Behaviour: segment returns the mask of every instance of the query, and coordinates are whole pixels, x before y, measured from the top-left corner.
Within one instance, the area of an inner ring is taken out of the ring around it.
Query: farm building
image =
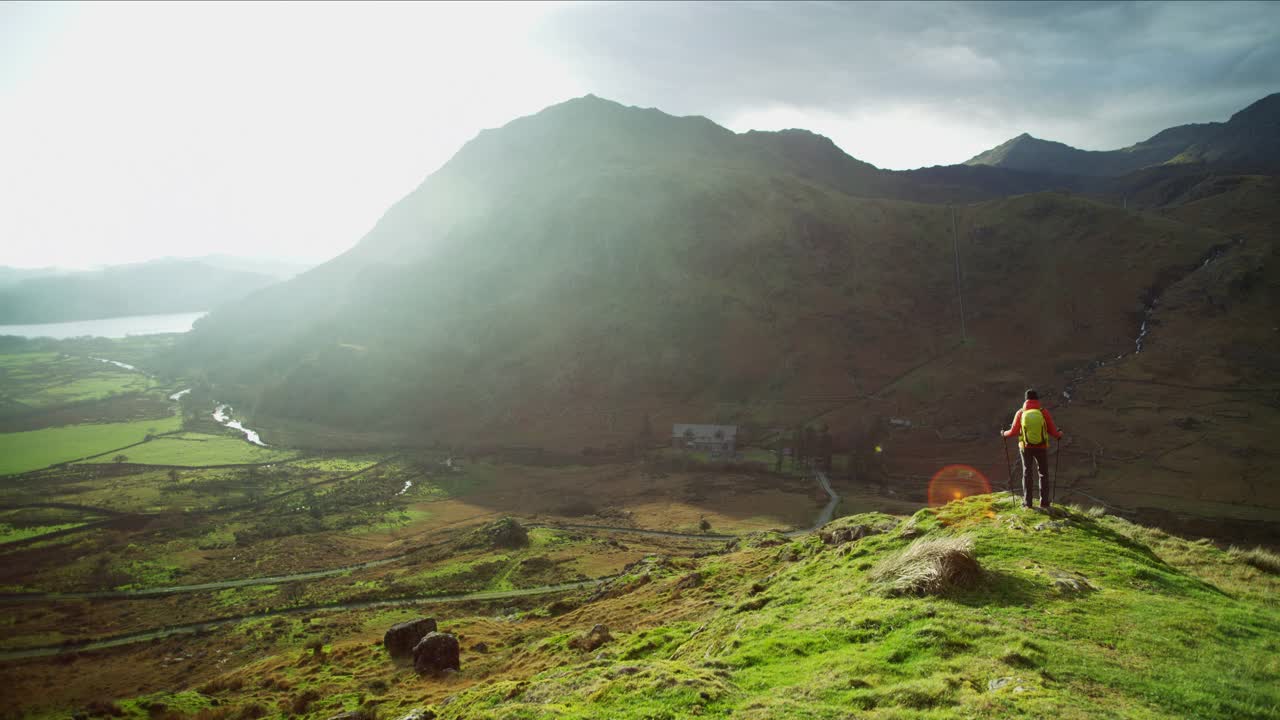
[[[683,424],[674,424],[672,429],[671,444],[673,448],[688,449],[734,453],[736,449],[737,425]]]

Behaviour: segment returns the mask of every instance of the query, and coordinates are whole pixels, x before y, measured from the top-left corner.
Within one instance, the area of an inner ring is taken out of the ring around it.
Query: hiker
[[[1021,461],[1024,507],[1033,508],[1032,489],[1032,464],[1037,465],[1039,476],[1039,489],[1042,508],[1049,510],[1053,493],[1048,474],[1048,436],[1059,439],[1064,435],[1056,426],[1048,410],[1041,407],[1037,393],[1033,388],[1025,391],[1025,401],[1022,408],[1017,411],[1009,429],[1001,434],[1003,438],[1018,436]]]

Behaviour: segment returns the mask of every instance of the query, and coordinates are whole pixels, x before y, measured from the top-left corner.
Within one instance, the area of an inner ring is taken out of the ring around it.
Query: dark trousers
[[[1022,463],[1022,481],[1024,504],[1029,506],[1033,504],[1032,464],[1038,469],[1039,480],[1039,492],[1042,506],[1047,508],[1050,504],[1050,499],[1053,495],[1053,490],[1048,473],[1048,453],[1046,447],[1029,447],[1019,449]]]

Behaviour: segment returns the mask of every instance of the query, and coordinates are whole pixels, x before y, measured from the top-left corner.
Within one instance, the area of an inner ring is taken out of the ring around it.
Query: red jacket
[[[1022,414],[1025,410],[1036,409],[1040,410],[1045,420],[1047,431],[1053,438],[1061,438],[1063,433],[1058,430],[1048,410],[1041,407],[1040,400],[1025,400],[1023,407],[1017,411],[1013,419],[1012,424],[1008,430],[1001,434],[1005,437],[1020,436]],[[1035,444],[1028,446],[1034,448],[1048,448],[1047,439],[1039,444]],[[1018,443],[1022,448],[1022,440]]]

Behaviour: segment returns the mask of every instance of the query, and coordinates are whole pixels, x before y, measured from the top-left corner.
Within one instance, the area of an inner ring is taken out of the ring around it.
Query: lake
[[[46,337],[61,339],[88,336],[111,338],[121,338],[129,336],[189,332],[196,320],[204,316],[205,312],[133,316],[55,323],[20,325],[0,325],[0,335],[14,335],[31,338]]]

